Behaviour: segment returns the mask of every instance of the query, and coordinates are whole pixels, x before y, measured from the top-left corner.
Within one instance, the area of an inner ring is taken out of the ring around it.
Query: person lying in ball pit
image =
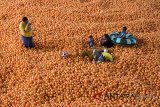
[[[96,63],[100,63],[105,61],[105,59],[102,54],[103,51],[96,51],[96,49],[94,49],[93,52],[94,60]]]
[[[94,61],[97,63],[99,63],[107,61],[111,61],[112,63],[113,59],[113,58],[111,54],[109,54],[107,49],[102,50],[100,51],[96,51],[94,48],[93,53],[94,57]]]
[[[105,35],[101,37],[100,42],[100,46],[109,48],[113,47],[114,44],[113,44],[111,39],[110,38],[108,34],[103,34]]]
[[[34,46],[32,34],[31,24],[29,22],[28,18],[24,16],[22,17],[22,21],[21,21],[19,26],[20,32],[22,36],[22,40],[25,47],[28,48],[30,47],[31,48],[35,47]]]
[[[103,53],[102,51],[102,54],[105,59],[105,60],[110,61],[112,62],[113,60],[113,58],[111,54],[109,54],[107,49],[104,49]]]

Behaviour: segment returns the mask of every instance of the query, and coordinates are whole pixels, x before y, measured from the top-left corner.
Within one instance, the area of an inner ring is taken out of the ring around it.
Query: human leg
[[[27,37],[24,37],[22,34],[22,40],[25,47],[28,48],[29,46],[29,41]]]
[[[34,47],[33,38],[34,37],[28,37],[29,41],[29,47],[32,48]]]

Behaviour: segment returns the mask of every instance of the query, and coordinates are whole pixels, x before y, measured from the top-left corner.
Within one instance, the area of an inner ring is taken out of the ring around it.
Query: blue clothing
[[[99,51],[101,52],[96,52],[95,57],[95,61],[98,62],[104,62],[105,60],[105,59],[102,54],[103,51]]]
[[[25,47],[27,48],[31,47],[30,48],[34,47],[33,38],[31,37],[24,37],[22,34],[22,40]]]
[[[104,38],[106,39],[102,38],[100,40],[100,46],[103,46],[109,48],[113,47],[114,44],[112,42],[110,38]]]
[[[88,44],[90,48],[94,46],[94,39],[93,38],[89,38],[88,40]]]
[[[125,37],[127,33],[126,31],[122,31],[120,35],[118,36],[121,38]]]

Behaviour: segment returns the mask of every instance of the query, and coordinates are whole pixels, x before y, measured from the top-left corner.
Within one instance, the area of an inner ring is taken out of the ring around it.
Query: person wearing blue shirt
[[[126,36],[127,32],[126,33],[127,28],[128,27],[124,26],[122,27],[122,31],[120,35],[119,36],[120,38],[124,38]]]
[[[88,39],[88,42],[89,48],[93,48],[94,44],[94,39],[92,35],[90,35]]]

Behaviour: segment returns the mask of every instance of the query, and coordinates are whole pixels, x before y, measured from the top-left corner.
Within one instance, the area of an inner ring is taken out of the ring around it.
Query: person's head
[[[104,34],[105,39],[106,38],[109,38],[109,35],[108,34]]]
[[[127,27],[125,26],[124,27],[123,25],[122,30],[124,33],[127,29]]]
[[[22,20],[24,23],[28,23],[28,19],[25,15],[24,17],[23,15]]]
[[[62,52],[62,56],[63,58],[67,58],[68,56],[68,52]]]
[[[90,34],[89,38],[93,38],[92,34],[91,36]]]

